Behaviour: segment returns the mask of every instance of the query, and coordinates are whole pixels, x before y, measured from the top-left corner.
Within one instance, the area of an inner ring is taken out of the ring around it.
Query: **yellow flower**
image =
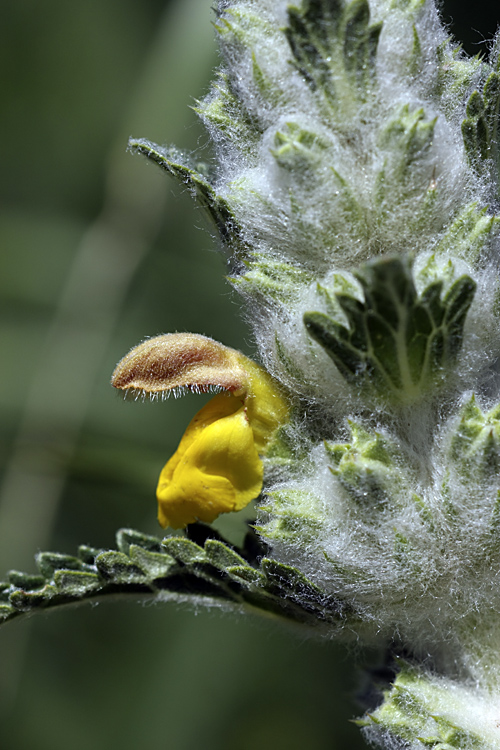
[[[162,470],[157,489],[159,523],[164,527],[182,528],[198,519],[210,523],[221,513],[240,510],[261,493],[263,477],[263,467],[260,455],[265,454],[278,428],[288,417],[288,405],[275,380],[264,370],[242,354],[208,338],[194,334],[166,334],[149,340],[135,348],[119,363],[113,375],[112,384],[116,387],[141,393],[157,394],[182,389],[205,392],[215,388],[222,391],[197,413],[188,426],[176,452]]]

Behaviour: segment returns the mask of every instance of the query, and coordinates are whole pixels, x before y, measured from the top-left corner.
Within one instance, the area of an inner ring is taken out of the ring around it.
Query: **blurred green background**
[[[130,134],[203,152],[207,139],[189,105],[206,92],[216,60],[210,0],[89,0],[80,4],[59,0],[3,2],[0,93],[0,208],[1,387],[0,576],[10,568],[34,571],[33,554],[43,548],[72,554],[80,543],[112,548],[116,528],[131,527],[157,534],[155,492],[157,476],[201,402],[196,396],[158,404],[124,402],[108,385],[115,362],[146,335],[191,329],[252,353],[251,335],[241,318],[238,302],[223,278],[226,269],[204,219],[189,197],[156,168],[125,152]],[[363,747],[356,728],[347,721],[361,710],[353,697],[363,686],[355,671],[355,654],[269,622],[167,605],[149,606],[123,601],[60,611],[7,625],[0,633],[0,749],[5,750],[64,750],[155,747],[173,750],[334,749]],[[472,54],[482,49],[499,21],[496,3],[477,3],[473,18],[464,6],[450,0],[444,7],[445,16]],[[218,527],[237,541],[244,530],[241,516],[218,521]]]

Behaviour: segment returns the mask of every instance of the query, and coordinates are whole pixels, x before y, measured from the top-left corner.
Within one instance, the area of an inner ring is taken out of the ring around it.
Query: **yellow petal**
[[[186,388],[195,391],[206,391],[214,388],[226,391],[210,401],[192,420],[175,453],[162,470],[157,491],[159,507],[158,517],[161,525],[182,528],[198,519],[207,522],[213,521],[220,513],[240,510],[259,494],[262,488],[263,468],[259,454],[265,454],[272,442],[278,427],[288,420],[289,405],[279,385],[265,370],[241,353],[204,336],[185,333],[163,335],[148,340],[131,350],[116,367],[111,382],[116,388],[154,394]]]
[[[247,391],[247,397],[245,403],[248,419],[252,428],[256,447],[259,453],[264,454],[276,431],[279,427],[288,421],[290,408],[289,404],[275,379],[267,373],[264,369],[239,352],[241,366],[245,369],[248,380]]]
[[[160,524],[164,527],[182,528],[198,519],[210,523],[221,513],[240,510],[259,494],[262,488],[263,468],[255,445],[253,432],[245,412],[244,398],[223,394],[215,397],[196,415],[189,425],[176,452],[165,466],[160,476],[157,492],[159,508],[158,516]]]

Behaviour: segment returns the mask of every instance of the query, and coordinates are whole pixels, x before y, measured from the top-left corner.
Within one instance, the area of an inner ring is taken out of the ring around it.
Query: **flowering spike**
[[[487,731],[484,712],[474,727],[469,718],[468,691],[455,703],[451,679],[482,687],[482,702],[489,693],[497,723],[500,688],[500,534],[499,277],[500,227],[500,33],[496,37],[489,58],[468,58],[446,38],[433,0],[220,0],[214,10],[223,63],[210,92],[196,108],[213,142],[214,167],[209,169],[176,149],[134,139],[129,148],[148,157],[181,182],[211,216],[230,259],[231,283],[246,301],[262,361],[296,396],[296,407],[287,427],[288,407],[273,378],[242,355],[206,338],[183,333],[154,339],[138,347],[117,367],[113,385],[154,395],[178,389],[222,391],[193,418],[177,450],[162,472],[158,488],[160,524],[180,527],[243,507],[265,487],[255,528],[279,563],[243,575],[258,589],[264,577],[299,591],[307,608],[312,600],[302,575],[325,597],[348,599],[344,629],[359,638],[385,636],[414,660],[424,657],[440,677],[402,671],[381,707],[365,715],[365,725],[381,729],[370,737],[389,746],[500,749],[498,728]],[[205,559],[195,551],[191,571]]]

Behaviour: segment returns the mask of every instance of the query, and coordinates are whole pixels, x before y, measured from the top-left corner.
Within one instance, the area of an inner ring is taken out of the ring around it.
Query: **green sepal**
[[[481,69],[487,69],[480,56],[469,57],[464,55],[460,47],[452,46],[448,39],[438,46],[436,51],[437,61],[436,96],[442,103],[447,114],[452,117],[456,112],[456,103],[463,100],[480,73]]]
[[[298,123],[288,122],[275,134],[274,143],[275,148],[271,152],[279,166],[295,175],[299,175],[310,180],[311,176],[321,163],[323,153],[330,145],[326,140],[315,133],[304,129]]]
[[[386,199],[390,202],[394,200],[394,193],[409,200],[417,193],[420,199],[423,188],[422,180],[429,183],[429,177],[425,174],[420,178],[416,176],[421,169],[421,163],[426,157],[432,145],[437,118],[428,119],[423,108],[412,109],[409,104],[405,104],[399,110],[395,116],[390,119],[380,133],[378,140],[378,148],[387,155],[382,168],[377,176],[377,183],[375,195],[376,201],[380,206]]]
[[[242,50],[252,46],[254,42],[263,36],[270,35],[272,29],[269,23],[263,15],[252,11],[249,7],[239,6],[225,8],[223,15],[219,15],[213,26],[218,34],[220,44],[224,51],[229,47],[233,49],[237,46]]]
[[[256,296],[265,299],[270,299],[282,303],[288,302],[296,297],[304,287],[310,284],[313,279],[313,275],[307,271],[293,264],[275,260],[259,253],[253,253],[249,259],[244,261],[245,270],[243,274],[230,279],[233,285],[237,287],[242,294]]]
[[[228,74],[224,72],[219,72],[217,83],[213,85],[212,95],[198,103],[193,109],[210,129],[217,131],[245,153],[247,157],[255,156],[255,151],[263,131],[263,126],[257,118],[252,116],[243,105],[241,100],[234,91],[232,82]]]
[[[451,254],[457,258],[461,258],[471,263],[477,263],[484,255],[491,240],[497,236],[500,228],[500,217],[489,214],[487,207],[481,207],[474,202],[465,206],[443,234],[434,249],[434,254],[436,258],[443,254]]]
[[[310,492],[299,489],[282,489],[267,493],[272,504],[272,519],[257,529],[263,538],[288,544],[293,544],[299,540],[302,545],[313,543],[319,538],[324,531],[324,519],[321,506]],[[261,509],[266,512],[266,506]]]
[[[474,481],[481,481],[482,484],[490,478],[497,476],[500,470],[500,406],[498,405],[485,414],[479,406],[478,406],[474,393],[461,409],[458,423],[454,426],[450,439],[450,444],[448,452],[448,460],[464,478]]]
[[[410,496],[422,520],[430,531],[434,533],[434,520],[432,511],[424,501],[419,495],[412,492]]]
[[[354,421],[348,420],[349,425],[352,437],[352,441],[349,443],[336,444],[325,441],[325,448],[333,460],[335,466],[339,466],[343,458],[349,455],[356,455],[365,460],[375,461],[387,468],[394,468],[399,453],[398,447],[387,438],[377,431],[370,431]]]
[[[275,333],[274,340],[276,354],[277,358],[287,375],[298,383],[307,383],[308,378],[304,371],[300,368],[289,354],[286,346],[281,340],[276,331]]]
[[[408,404],[417,401],[443,381],[445,374],[452,368],[462,344],[463,326],[476,289],[475,281],[465,275],[456,280],[442,297],[443,282],[439,281],[429,285],[418,296],[413,279],[410,261],[406,258],[395,257],[366,263],[356,275],[363,289],[364,302],[349,295],[335,294],[348,322],[348,328],[321,312],[307,312],[304,316],[304,323],[311,337],[321,345],[346,380],[356,386],[373,391],[386,401],[398,404]]]
[[[500,150],[498,142],[500,115],[500,71],[497,64],[497,68],[490,72],[481,90],[476,89],[470,94],[467,104],[465,117],[462,123],[462,133],[465,149],[470,162],[477,172],[493,179],[496,186],[496,196],[500,195]]]
[[[409,104],[405,104],[400,109],[396,116],[389,121],[382,131],[379,138],[379,146],[400,153],[404,169],[418,157],[427,151],[432,143],[433,135],[437,118],[427,119],[423,108],[411,109]]]
[[[262,98],[272,106],[278,107],[283,97],[283,92],[281,89],[271,77],[267,75],[259,64],[255,55],[255,53],[252,53],[252,66],[253,80]]]
[[[331,463],[330,469],[349,496],[356,504],[381,510],[389,502],[397,505],[405,483],[403,476],[407,476],[411,468],[403,458],[399,446],[378,432],[366,430],[362,425],[349,421],[352,438],[351,443],[333,443],[325,441],[325,449]],[[400,464],[404,464],[404,475],[400,469]]]
[[[400,671],[390,689],[384,692],[383,703],[375,710],[365,715],[360,721],[363,732],[370,742],[378,743],[384,738],[403,743],[405,747],[424,747],[436,750],[491,750],[492,746],[484,737],[479,727],[477,732],[471,728],[472,721],[463,722],[464,717],[469,717],[469,701],[477,700],[476,686],[464,687],[450,680],[445,683],[399,660]],[[450,695],[454,697],[450,702]]]
[[[394,10],[401,10],[413,15],[419,12],[425,5],[426,0],[392,0],[390,7]]]
[[[227,59],[234,59],[235,54],[244,56],[251,49],[253,83],[262,99],[273,106],[277,106],[283,95],[279,74],[273,77],[273,70],[264,71],[254,51],[255,46],[264,38],[271,39],[276,31],[263,14],[253,12],[250,7],[227,7],[214,24],[219,40],[222,56]],[[215,95],[200,104],[199,113],[227,135],[234,137],[239,119],[239,127],[247,128],[251,143],[255,134],[253,129],[261,130],[259,123],[249,115],[237,94],[229,77],[224,73],[219,75],[219,83],[214,88]],[[210,119],[218,107],[220,113],[226,111],[226,122],[221,125],[220,116]],[[244,148],[248,146],[248,138],[237,146]],[[217,99],[221,100],[212,110],[212,104]],[[230,64],[228,70],[232,69]]]
[[[474,166],[479,167],[481,162],[487,159],[489,154],[490,142],[488,125],[485,115],[485,110],[483,98],[480,93],[476,90],[471,95],[469,99],[466,112],[467,116],[462,122],[462,134],[466,151]]]

